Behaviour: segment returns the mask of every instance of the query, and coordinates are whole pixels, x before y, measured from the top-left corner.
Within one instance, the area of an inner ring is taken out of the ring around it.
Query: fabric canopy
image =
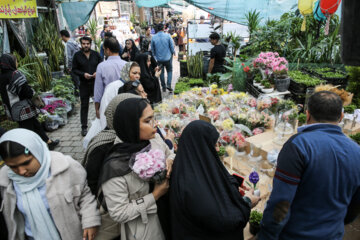
[[[297,0],[255,0],[251,1],[247,0],[221,0],[223,1],[215,0],[185,0],[186,2],[214,15],[224,19],[238,23],[244,23],[245,19],[245,15],[248,11],[256,9],[260,14],[263,19],[269,19],[267,18],[275,19],[280,17],[284,13],[288,11],[297,6]],[[170,7],[175,2],[179,2],[179,0],[136,0],[137,7],[154,7],[162,5],[166,3],[170,4]]]

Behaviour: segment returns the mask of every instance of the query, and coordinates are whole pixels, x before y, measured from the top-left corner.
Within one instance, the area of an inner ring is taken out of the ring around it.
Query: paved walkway
[[[59,146],[55,150],[63,153],[63,154],[72,156],[75,160],[82,161],[85,151],[83,147],[83,138],[81,134],[80,113],[80,104],[76,104],[74,112],[69,118],[68,124],[63,127],[58,129],[53,132],[49,133],[48,134],[51,139],[58,139],[61,141]],[[95,111],[94,104],[89,104],[89,116],[88,125],[91,126],[91,122],[95,117]]]

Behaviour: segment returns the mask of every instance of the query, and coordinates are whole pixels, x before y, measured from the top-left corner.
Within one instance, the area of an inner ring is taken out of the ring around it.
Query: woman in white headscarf
[[[3,199],[2,209],[9,232],[9,239],[50,239],[54,240],[61,239],[95,239],[97,228],[100,224],[100,218],[95,199],[86,183],[86,173],[81,165],[70,157],[57,152],[50,152],[47,146],[36,133],[25,129],[18,128],[5,133],[0,139],[0,154],[6,165],[0,171],[0,192]]]

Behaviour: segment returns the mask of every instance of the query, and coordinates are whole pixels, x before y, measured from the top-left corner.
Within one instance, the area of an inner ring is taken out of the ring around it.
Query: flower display
[[[163,151],[156,149],[151,149],[150,151],[137,154],[135,158],[135,161],[132,167],[133,171],[142,179],[145,180],[149,180],[153,177],[158,173],[164,171],[166,168],[165,159],[165,155]]]
[[[212,110],[208,112],[211,117],[213,120],[214,121],[220,120],[219,119],[220,114],[219,111],[216,110]]]
[[[228,118],[229,119],[225,119],[222,123],[222,126],[224,130],[232,130],[234,126],[234,123],[232,119]]]
[[[241,132],[234,132],[231,137],[231,141],[237,149],[243,148],[244,147],[246,142],[245,138]]]
[[[262,133],[265,131],[261,128],[257,128],[253,129],[252,133],[253,135],[257,135]]]
[[[256,98],[250,98],[248,101],[248,105],[251,107],[256,107],[257,106],[257,102]]]
[[[254,189],[256,189],[256,184],[258,183],[259,179],[259,175],[256,171],[252,171],[254,172],[251,172],[249,176],[249,180],[253,185]]]
[[[226,131],[222,131],[220,135],[220,143],[224,144],[222,145],[227,145],[231,143],[231,137],[230,132]]]

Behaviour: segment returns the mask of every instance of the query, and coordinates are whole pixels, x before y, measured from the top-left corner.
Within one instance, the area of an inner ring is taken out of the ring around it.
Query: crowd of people
[[[87,135],[87,119],[90,97],[94,96],[96,115],[102,124],[98,132],[88,143],[84,159],[81,164],[70,157],[52,150],[58,142],[50,140],[36,122],[36,113],[26,111],[26,119],[21,117],[24,111],[20,110],[19,128],[3,133],[0,139],[0,155],[6,165],[0,169],[0,209],[1,239],[69,239],[176,240],[214,239],[229,240],[244,239],[243,231],[249,220],[250,212],[263,197],[254,194],[254,190],[239,184],[223,165],[217,153],[219,134],[214,126],[207,122],[199,120],[191,122],[183,131],[175,153],[173,134],[156,126],[152,106],[162,100],[161,89],[171,91],[172,57],[175,53],[172,38],[164,32],[161,24],[156,35],[143,36],[140,50],[131,39],[127,40],[123,52],[117,39],[105,32],[103,46],[104,58],[97,52],[90,49],[92,39],[86,36],[81,38],[81,47],[78,51],[66,31],[60,31],[66,44],[67,67],[80,94],[82,135]],[[343,134],[338,124],[343,117],[342,102],[339,96],[331,92],[323,91],[314,94],[308,99],[307,124],[286,142],[279,155],[271,196],[265,209],[260,232],[254,239],[264,240],[275,239],[341,239],[344,233],[344,225],[354,220],[360,212],[360,147]],[[12,117],[15,117],[15,99],[31,99],[33,91],[17,68],[16,60],[13,55],[3,54],[0,59],[1,73],[0,94]],[[132,167],[132,162],[137,155],[152,150],[158,150],[164,158],[166,173],[162,181],[146,181]],[[222,71],[217,60],[223,58],[224,53],[217,34],[210,36],[214,49],[210,72]],[[164,67],[168,73],[167,83],[164,78]]]

